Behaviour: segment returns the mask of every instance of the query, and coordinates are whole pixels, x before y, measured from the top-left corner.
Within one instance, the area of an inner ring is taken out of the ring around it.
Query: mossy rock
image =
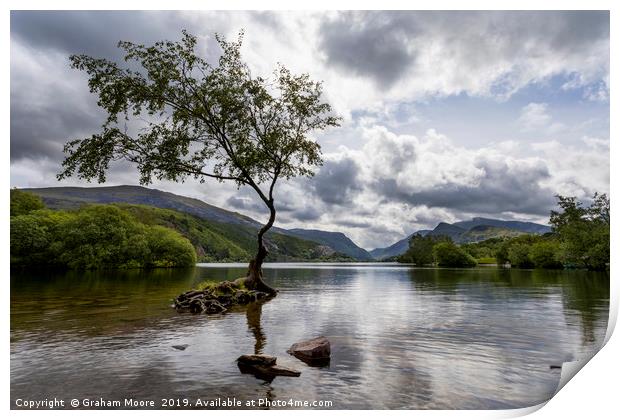
[[[221,313],[234,306],[245,305],[257,301],[265,300],[269,297],[267,293],[244,289],[242,282],[232,282],[226,281],[217,283],[209,281],[200,283],[196,289],[185,292],[178,296],[174,300],[174,307],[179,313],[188,312],[195,314],[208,314]]]

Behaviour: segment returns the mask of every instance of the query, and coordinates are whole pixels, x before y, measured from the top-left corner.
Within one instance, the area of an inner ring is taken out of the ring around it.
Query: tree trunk
[[[255,258],[251,260],[249,264],[247,276],[244,281],[245,286],[249,289],[265,292],[271,295],[275,295],[278,291],[266,284],[263,280],[262,265],[268,253],[267,249],[263,242],[263,235],[272,227],[275,220],[276,212],[272,201],[268,204],[270,211],[270,218],[266,225],[262,227],[258,233],[257,242],[258,240],[258,250]]]

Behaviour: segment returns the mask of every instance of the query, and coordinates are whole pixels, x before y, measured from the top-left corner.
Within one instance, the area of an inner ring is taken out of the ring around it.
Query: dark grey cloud
[[[352,228],[358,228],[367,229],[372,227],[373,225],[374,224],[369,221],[368,222],[362,221],[355,221],[347,219],[339,219],[334,221],[335,224]]]
[[[232,196],[227,199],[226,204],[231,208],[235,210],[247,210],[258,211],[263,210],[264,206],[259,206],[259,203],[254,199],[249,197],[243,196],[244,197],[238,196]]]
[[[98,131],[104,118],[93,96],[89,94],[85,76],[70,68],[69,58],[70,54],[85,54],[120,62],[123,58],[122,51],[116,47],[119,40],[127,40],[138,43],[150,44],[160,40],[171,40],[180,39],[183,28],[202,37],[198,47],[208,60],[215,60],[219,52],[213,33],[238,32],[241,28],[235,28],[227,24],[228,16],[225,12],[213,12],[213,19],[201,20],[191,19],[191,14],[172,11],[11,11],[11,39],[17,44],[12,48],[22,48],[34,61],[11,67],[11,159],[48,157],[57,160],[62,159],[62,149],[65,141],[90,135]],[[278,15],[272,12],[250,12],[250,18],[265,27],[277,28],[281,26]],[[49,68],[36,71],[30,67],[44,61]]]
[[[323,212],[316,208],[312,207],[308,207],[300,209],[287,213],[295,220],[305,222],[311,221],[315,221],[319,219],[323,213]]]
[[[80,95],[68,95],[64,88],[54,84],[50,84],[43,89],[30,90],[23,87],[28,84],[28,80],[20,80],[22,75],[13,75],[13,82],[10,95],[11,99],[10,127],[11,145],[10,152],[11,160],[26,158],[34,159],[44,157],[60,161],[63,155],[62,150],[65,142],[74,138],[87,136],[97,131],[104,119],[104,115],[99,110],[94,99],[84,94]]]
[[[281,31],[283,26],[280,15],[276,12],[272,11],[255,11],[251,13],[253,20],[261,24],[265,27],[274,31]]]
[[[319,45],[329,63],[347,72],[369,77],[382,87],[389,87],[403,76],[409,68],[416,66],[416,59],[421,49],[432,45],[458,60],[464,72],[482,69],[490,63],[503,59],[515,61],[529,55],[531,47],[535,45],[540,55],[587,52],[595,41],[609,39],[609,11],[525,11],[489,12],[465,11],[455,12],[419,11],[347,11],[323,22],[320,31],[321,38]],[[443,72],[442,66],[450,63],[438,63],[437,73]],[[495,89],[502,89],[502,80]]]
[[[97,105],[94,96],[89,93],[86,78],[78,72],[70,68],[69,55],[80,53],[116,60],[121,60],[120,50],[116,46],[119,40],[124,39],[140,42],[151,42],[164,38],[179,38],[185,23],[178,14],[171,12],[164,15],[150,12],[32,11],[12,11],[11,16],[11,37],[14,42],[12,55],[10,128],[11,134],[11,160],[45,158],[61,161],[63,145],[69,140],[86,137],[98,131],[105,117]]]
[[[359,174],[360,170],[359,166],[352,158],[345,158],[338,160],[327,160],[310,181],[309,185],[319,199],[320,198],[324,203],[339,205],[350,203],[352,196],[357,192],[361,191],[363,186],[359,178]]]
[[[139,43],[150,43],[164,39],[179,39],[181,29],[191,29],[192,24],[177,12],[123,11],[12,11],[11,16],[11,37],[16,37],[25,44],[44,50],[54,50],[69,54],[85,54],[117,60],[122,58],[117,46],[118,41],[127,40]]]
[[[546,216],[555,205],[554,194],[552,190],[540,186],[540,182],[549,179],[550,175],[546,165],[511,167],[505,162],[493,162],[483,159],[479,159],[474,166],[483,170],[484,174],[476,185],[466,185],[454,182],[437,185],[412,192],[403,187],[398,185],[394,179],[379,179],[373,185],[374,190],[383,197],[385,201],[395,200],[414,205],[424,205],[431,208],[436,207],[444,208],[455,212],[494,215],[510,212]]]
[[[362,76],[371,76],[380,86],[389,86],[400,77],[408,66],[413,65],[415,54],[411,52],[408,46],[409,36],[414,30],[408,26],[394,26],[394,22],[400,20],[399,16],[401,12],[345,12],[333,20],[324,21],[320,30],[322,36],[320,45],[327,57],[329,63]]]

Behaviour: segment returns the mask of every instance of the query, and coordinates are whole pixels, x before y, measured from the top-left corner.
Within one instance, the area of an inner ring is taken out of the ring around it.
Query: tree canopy
[[[30,193],[14,188],[10,190],[10,216],[16,216],[26,214],[34,210],[42,209],[45,207],[43,202],[40,197],[34,194]]]
[[[435,259],[433,249],[436,244],[450,240],[447,237],[439,236],[415,234],[409,240],[409,249],[402,255],[398,259],[399,262],[412,263],[418,266],[429,265],[435,263]]]
[[[610,260],[610,202],[607,195],[595,193],[590,205],[586,206],[574,197],[557,196],[560,211],[551,211],[550,222],[554,230],[561,239],[561,252],[565,261],[571,265],[582,266],[597,270],[604,269]]]
[[[450,241],[438,242],[433,248],[433,253],[438,266],[449,267],[473,267],[477,265],[476,260],[470,255],[457,245]]]
[[[90,91],[98,96],[98,104],[109,114],[100,132],[88,138],[69,141],[65,147],[64,171],[59,174],[60,179],[76,174],[83,179],[104,181],[111,161],[124,159],[135,163],[141,175],[140,182],[147,184],[154,178],[181,181],[190,176],[203,182],[207,179],[228,180],[253,188],[264,202],[273,202],[273,188],[278,179],[312,174],[312,168],[321,163],[320,146],[308,135],[313,131],[338,125],[338,118],[332,116],[330,104],[322,101],[322,84],[311,80],[308,74],[294,75],[282,65],[278,66],[271,78],[255,77],[241,57],[242,32],[236,42],[229,42],[219,36],[215,36],[223,52],[216,66],[212,65],[196,53],[196,37],[184,31],[180,42],[160,41],[149,47],[122,40],[118,45],[125,53],[125,60],[133,66],[123,67],[106,59],[80,55],[70,56],[72,67],[88,73]],[[119,117],[152,118],[137,134],[120,126]]]

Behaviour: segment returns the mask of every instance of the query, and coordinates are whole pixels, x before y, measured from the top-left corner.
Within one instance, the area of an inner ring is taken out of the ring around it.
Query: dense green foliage
[[[224,262],[243,261],[250,257],[251,252],[240,244],[239,237],[228,224],[218,224],[185,213],[142,205],[115,204],[132,215],[143,224],[150,226],[161,226],[175,230],[188,239],[194,247],[199,261],[204,262]],[[247,247],[255,246],[255,230],[248,233]]]
[[[511,265],[516,267],[523,268],[533,268],[534,264],[529,254],[530,248],[532,246],[524,242],[513,242],[509,248],[508,253],[508,259]]]
[[[459,246],[450,241],[437,243],[433,248],[433,252],[435,260],[438,266],[447,267],[472,267],[477,265],[476,260]]]
[[[429,265],[435,264],[440,266],[451,267],[471,267],[477,264],[476,260],[463,248],[453,243],[452,239],[446,236],[421,235],[417,234],[412,236],[409,242],[410,246],[407,252],[398,258],[398,262],[412,263],[418,266]]]
[[[10,190],[10,216],[17,216],[21,215],[26,214],[34,210],[42,209],[45,207],[43,202],[39,196],[26,192],[19,190],[14,188]]]
[[[556,240],[551,239],[540,241],[532,245],[529,252],[529,257],[535,267],[546,268],[562,268],[563,265],[560,259],[560,245]]]
[[[153,267],[170,267],[193,266],[196,261],[196,253],[190,242],[180,234],[171,229],[160,226],[148,226],[140,222],[128,212],[112,205],[92,205],[73,211],[34,210],[26,214],[11,217],[11,264],[15,266],[37,267],[50,266],[77,269]]]
[[[604,194],[595,194],[590,206],[585,206],[574,197],[568,197],[558,196],[558,201],[561,211],[552,211],[550,221],[554,231],[560,238],[560,251],[562,260],[567,264],[595,270],[604,269],[610,260],[610,203],[608,197]]]
[[[441,237],[428,235],[424,236],[425,235],[416,234],[411,237],[409,241],[409,248],[406,253],[399,257],[397,261],[401,262],[412,263],[419,266],[435,264],[435,257],[433,251],[434,246],[439,242],[447,240],[445,237]]]

